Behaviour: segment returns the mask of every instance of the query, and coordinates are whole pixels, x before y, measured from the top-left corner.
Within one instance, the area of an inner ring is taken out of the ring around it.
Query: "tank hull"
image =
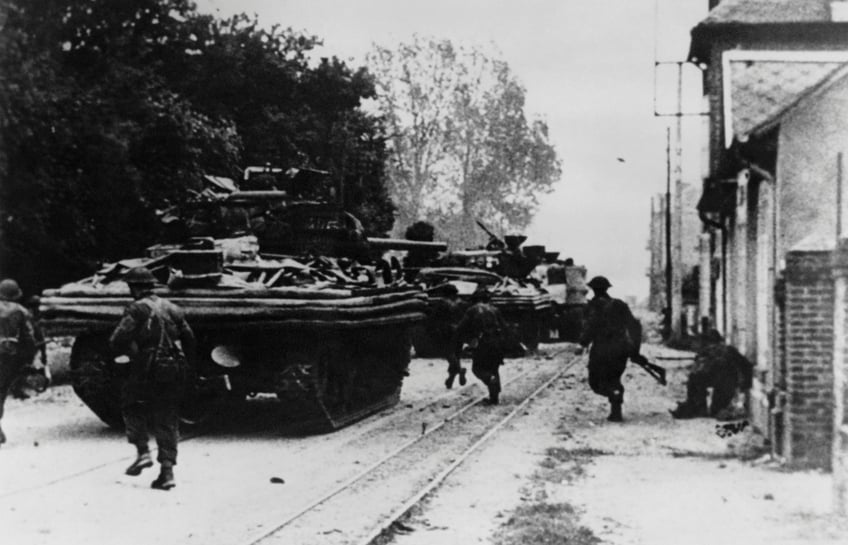
[[[424,319],[425,300],[420,291],[406,288],[334,289],[284,288],[258,290],[160,289],[155,292],[182,307],[198,341],[197,375],[189,387],[183,412],[185,423],[201,423],[224,401],[241,400],[260,393],[277,394],[289,429],[313,433],[331,431],[396,403],[410,358],[410,329]],[[120,394],[123,378],[116,372],[108,346],[108,337],[130,300],[127,292],[113,286],[86,287],[77,285],[45,292],[41,302],[45,328],[49,335],[72,335],[76,337],[71,360],[73,386],[79,397],[108,425],[120,428]],[[212,354],[227,354],[223,359]]]

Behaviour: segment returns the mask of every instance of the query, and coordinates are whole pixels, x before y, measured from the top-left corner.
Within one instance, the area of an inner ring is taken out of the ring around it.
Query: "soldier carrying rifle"
[[[628,305],[621,300],[612,298],[607,292],[612,285],[604,276],[596,276],[587,284],[594,292],[594,298],[588,303],[586,324],[580,339],[581,348],[578,353],[590,345],[588,369],[589,375],[589,385],[594,392],[608,398],[611,408],[608,420],[614,422],[621,422],[624,388],[621,382],[621,378],[625,370],[628,358],[642,367],[661,384],[665,384],[665,370],[647,361],[639,352],[641,341],[641,324],[633,315]]]

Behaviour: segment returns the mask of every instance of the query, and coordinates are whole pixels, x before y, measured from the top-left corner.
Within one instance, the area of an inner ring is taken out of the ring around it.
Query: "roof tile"
[[[719,5],[715,7],[701,23],[703,25],[726,24],[763,24],[788,23],[830,22],[829,0],[723,0]]]
[[[808,91],[822,82],[825,78],[844,65],[839,62],[811,62],[759,61],[730,61],[730,82],[732,126],[734,135],[743,139],[750,133],[761,125],[771,120],[795,102]]]

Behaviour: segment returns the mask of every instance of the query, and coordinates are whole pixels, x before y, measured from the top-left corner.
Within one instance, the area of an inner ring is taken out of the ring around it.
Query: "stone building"
[[[844,379],[841,344],[845,338],[844,298],[835,304],[841,272],[838,247],[841,206],[845,199],[842,160],[848,150],[848,22],[847,3],[818,0],[725,0],[715,5],[705,20],[693,28],[689,59],[704,68],[705,97],[710,109],[709,170],[697,208],[704,227],[704,259],[712,268],[702,276],[701,306],[708,308],[711,321],[738,349],[756,364],[755,383],[750,395],[750,413],[754,426],[771,439],[772,449],[795,466],[828,468],[842,463],[838,454],[842,439]]]

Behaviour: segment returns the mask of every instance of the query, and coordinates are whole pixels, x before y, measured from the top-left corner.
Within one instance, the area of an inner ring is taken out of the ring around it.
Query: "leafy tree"
[[[474,218],[484,218],[503,232],[521,230],[527,227],[538,205],[538,195],[550,191],[561,172],[560,163],[548,138],[547,127],[543,120],[528,121],[524,113],[525,91],[512,73],[507,63],[477,48],[457,48],[448,40],[425,39],[416,35],[412,42],[402,44],[395,49],[376,46],[368,58],[369,67],[377,79],[379,109],[386,119],[391,157],[388,168],[391,193],[399,209],[399,228],[424,218],[437,225],[453,244],[459,247],[484,243],[487,236],[474,226]]]
[[[377,136],[382,130],[378,119],[360,110],[361,102],[375,95],[373,80],[364,68],[352,69],[336,58],[323,59],[314,67],[307,63],[307,53],[320,43],[316,37],[302,35],[280,27],[262,28],[255,18],[239,15],[223,21],[200,15],[190,20],[191,58],[175,67],[170,76],[172,86],[210,117],[225,117],[233,120],[243,143],[244,164],[274,164],[316,168],[330,171],[342,181],[345,188],[346,207],[359,216],[369,234],[384,233],[390,229],[393,219],[393,208],[384,188],[383,157],[385,145]]]
[[[198,14],[189,0],[0,0],[0,274],[17,277],[27,291],[53,286],[91,272],[99,263],[138,255],[158,237],[159,224],[154,211],[167,203],[179,203],[191,188],[198,188],[204,173],[233,175],[240,165],[270,162],[287,166],[310,166],[330,170],[345,183],[348,208],[360,213],[370,235],[389,230],[394,212],[383,185],[385,145],[378,119],[359,110],[360,101],[374,96],[373,80],[364,69],[354,70],[334,58],[309,67],[306,56],[318,39],[278,28],[262,30],[254,17],[238,16],[223,20]]]

